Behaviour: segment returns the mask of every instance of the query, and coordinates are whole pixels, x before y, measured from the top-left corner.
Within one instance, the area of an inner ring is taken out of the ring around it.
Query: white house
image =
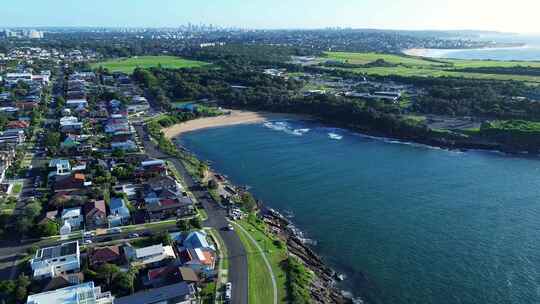
[[[83,217],[82,215],[81,208],[80,207],[76,207],[74,208],[68,208],[63,210],[62,213],[61,217],[62,221],[64,224],[68,223],[71,227],[72,230],[76,230],[80,228],[83,221]]]
[[[147,265],[156,264],[168,259],[175,259],[176,257],[174,250],[172,246],[164,246],[161,244],[150,246],[147,247],[134,249],[133,247],[129,246],[124,247],[124,253],[127,260],[131,262],[132,265]]]
[[[102,292],[99,286],[96,287],[92,281],[76,285],[36,294],[29,295],[26,304],[51,304],[55,303],[70,304],[111,304],[114,302],[114,298],[110,292]]]
[[[88,103],[86,99],[71,99],[66,101],[66,106],[73,109],[76,108],[84,108],[86,107]]]
[[[76,272],[80,271],[80,253],[78,241],[74,241],[51,247],[42,248],[37,251],[33,259],[30,260],[30,264],[33,272],[34,279],[53,278],[63,273],[70,272]]]

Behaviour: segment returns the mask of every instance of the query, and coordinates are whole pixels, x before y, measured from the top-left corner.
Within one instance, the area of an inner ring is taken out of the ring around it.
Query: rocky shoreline
[[[350,294],[338,288],[337,283],[341,276],[328,266],[324,262],[309,246],[310,241],[304,237],[302,232],[293,225],[287,218],[277,211],[273,209],[260,206],[263,219],[273,230],[280,231],[279,236],[286,242],[289,254],[298,258],[306,267],[312,271],[315,275],[310,287],[311,297],[314,303],[346,303],[361,302],[360,300],[351,298]]]

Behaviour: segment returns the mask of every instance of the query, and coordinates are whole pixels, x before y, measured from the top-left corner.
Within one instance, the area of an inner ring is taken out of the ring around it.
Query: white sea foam
[[[279,122],[266,122],[265,121],[264,126],[273,130],[280,131],[292,135],[301,136],[309,132],[311,129],[307,128],[303,128],[295,129],[288,123],[287,122],[283,122],[277,121]]]
[[[337,140],[341,140],[343,137],[344,136],[334,133],[330,132],[329,134],[328,132],[328,137],[331,139]]]

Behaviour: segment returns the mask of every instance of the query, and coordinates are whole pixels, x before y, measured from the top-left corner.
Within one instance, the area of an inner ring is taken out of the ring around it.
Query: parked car
[[[111,234],[117,234],[122,232],[122,229],[119,227],[115,227],[108,230],[110,231],[107,231]]]
[[[130,238],[138,238],[139,236],[139,234],[137,233],[131,233],[127,236]]]
[[[227,282],[225,285],[225,300],[230,301],[232,297],[232,284],[231,282]]]
[[[142,231],[142,236],[146,237],[153,236],[153,232],[151,231],[144,231],[143,233]]]
[[[86,244],[92,244],[92,240],[88,239],[87,239],[83,242]]]
[[[227,226],[227,230],[232,231],[234,231],[234,228],[232,224],[228,224]]]

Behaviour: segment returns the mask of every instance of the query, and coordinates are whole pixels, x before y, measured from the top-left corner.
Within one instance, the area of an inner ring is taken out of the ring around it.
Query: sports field
[[[169,68],[173,69],[178,68],[195,68],[204,66],[210,64],[205,62],[190,60],[179,57],[171,56],[136,56],[138,57],[122,58],[99,62],[92,64],[92,68],[97,68],[101,66],[112,72],[117,72],[132,73],[136,67],[145,68],[155,67],[159,65],[165,68]]]
[[[474,71],[475,68],[502,68],[523,67],[540,69],[540,62],[532,61],[510,61],[476,60],[440,59],[432,59],[402,55],[367,53],[326,52],[326,59],[332,61],[338,61],[346,64],[357,65],[363,65],[374,62],[379,59],[395,66],[340,67],[340,69],[348,70],[369,75],[377,75],[386,76],[390,75],[409,76],[438,77],[460,77],[482,79],[513,80],[540,83],[540,76],[523,74],[501,73]],[[460,69],[470,69],[465,71]]]

